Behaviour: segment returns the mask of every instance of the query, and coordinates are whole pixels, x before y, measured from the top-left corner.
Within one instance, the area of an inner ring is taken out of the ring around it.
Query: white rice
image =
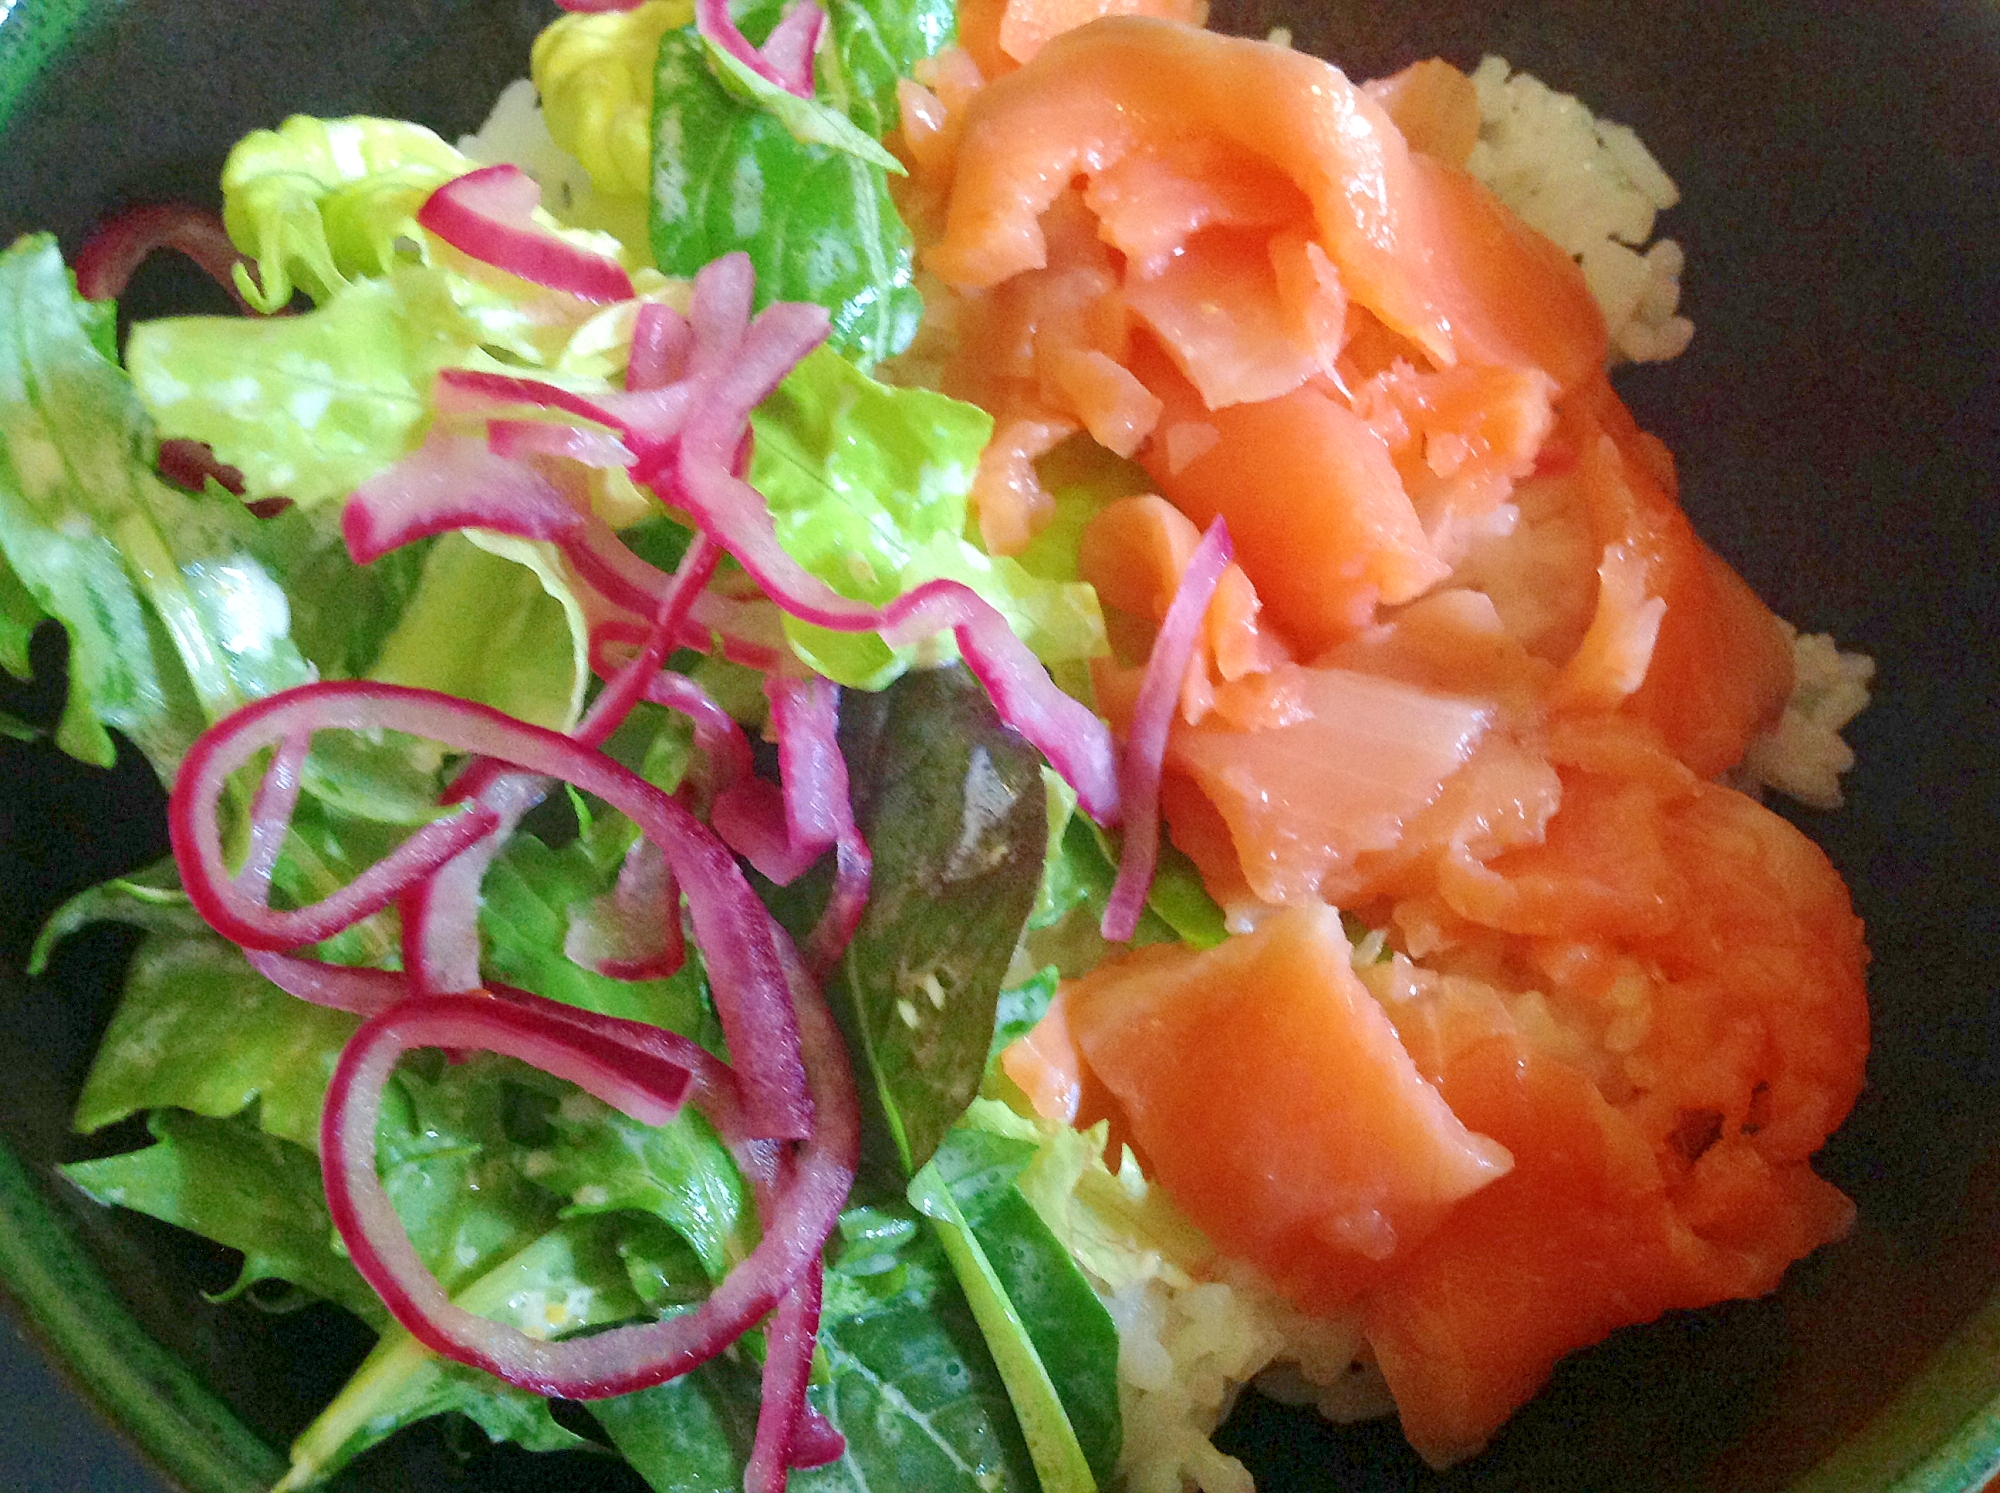
[[[1512,72],[1506,60],[1489,55],[1471,75],[1479,98],[1480,134],[1466,167],[1529,224],[1576,258],[1607,322],[1614,359],[1661,362],[1684,351],[1693,335],[1693,323],[1677,313],[1684,251],[1671,239],[1648,244],[1657,214],[1680,200],[1678,190],[1635,133],[1625,126],[1597,119],[1578,99],[1555,91],[1529,74]]]
[[[458,150],[481,165],[512,164],[524,171],[542,188],[544,205],[559,217],[567,218],[592,190],[591,178],[580,161],[558,145],[549,132],[533,81],[518,78],[501,92],[478,132],[459,138]]]
[[[1738,775],[1738,784],[1752,790],[1765,786],[1809,806],[1832,810],[1843,803],[1839,777],[1854,765],[1855,755],[1839,733],[1869,702],[1875,661],[1864,654],[1840,651],[1829,634],[1797,635],[1794,640],[1795,679],[1793,693],[1777,726],[1751,743]]]

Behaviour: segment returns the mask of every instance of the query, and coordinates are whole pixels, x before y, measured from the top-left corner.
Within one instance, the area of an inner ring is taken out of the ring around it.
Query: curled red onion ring
[[[375,1173],[374,1139],[383,1086],[400,1052],[415,1045],[482,1046],[486,1028],[470,1032],[448,1020],[431,1020],[416,1000],[370,1019],[345,1050],[330,1085],[320,1133],[330,1208],[356,1265],[399,1321],[425,1346],[540,1394],[577,1399],[603,1398],[658,1384],[709,1360],[778,1305],[816,1261],[851,1183],[859,1149],[858,1111],[844,1050],[825,1004],[769,920],[760,932],[767,952],[782,964],[792,994],[817,1124],[773,1192],[759,1243],[694,1312],[559,1343],[544,1342],[456,1307],[417,1257]],[[458,1006],[505,1007],[475,998],[443,998]]]
[[[1159,842],[1158,802],[1163,760],[1173,714],[1207,610],[1233,552],[1224,519],[1214,518],[1189,560],[1152,645],[1121,763],[1121,795],[1124,808],[1123,836],[1118,871],[1101,920],[1101,936],[1112,942],[1127,942],[1135,933],[1157,862]]]
[[[123,294],[137,267],[157,249],[168,248],[186,256],[228,292],[245,314],[256,314],[235,283],[234,270],[244,259],[232,243],[220,218],[212,211],[177,202],[131,207],[98,223],[86,238],[73,261],[79,295],[90,301],[114,300]]]
[[[371,1017],[412,994],[408,980],[401,972],[363,967],[338,965],[255,949],[242,950],[249,967],[278,988],[313,1005]]]
[[[760,1135],[795,1140],[811,1130],[811,1106],[799,1077],[800,1034],[788,1006],[785,976],[770,941],[770,920],[726,849],[678,802],[625,768],[574,740],[442,693],[342,680],[302,686],[248,704],[199,737],[184,760],[167,808],[174,852],[189,898],[214,927],[240,944],[279,952],[316,942],[376,909],[496,828],[500,816],[481,804],[423,827],[349,886],[304,909],[274,910],[236,885],[225,862],[216,812],[229,777],[260,748],[299,732],[333,728],[400,731],[566,782],[606,800],[660,847],[684,893],[695,936],[708,961],[712,990],[729,1047],[741,1066],[748,1120]]]
[[[629,275],[614,259],[580,248],[534,221],[532,214],[540,202],[540,186],[514,165],[500,164],[475,170],[438,186],[416,213],[417,224],[464,254],[533,283],[598,303],[631,299],[635,293]]]

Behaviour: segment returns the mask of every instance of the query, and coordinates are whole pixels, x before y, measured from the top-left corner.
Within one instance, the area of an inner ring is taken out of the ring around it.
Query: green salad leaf
[[[196,733],[244,701],[311,677],[288,633],[289,607],[281,586],[253,553],[254,519],[225,494],[187,495],[161,481],[152,471],[154,435],[126,376],[103,352],[104,312],[79,300],[52,238],[26,237],[0,257],[0,551],[39,609],[62,623],[70,637],[69,694],[55,740],[68,752],[100,766],[112,762],[111,727],[138,743],[165,782]]]
[[[847,1439],[846,1455],[827,1467],[792,1472],[789,1485],[801,1493],[877,1493],[886,1489],[921,1489],[928,1493],[1034,1493],[1036,1476],[997,1371],[934,1233],[919,1227],[900,1200],[851,1209],[842,1219],[840,1251],[827,1275],[820,1341],[827,1371],[809,1391],[815,1405]],[[589,1407],[616,1447],[659,1493],[732,1493],[740,1487],[759,1405],[757,1367],[738,1355],[726,1355],[679,1380]]]
[[[139,945],[127,973],[124,993],[99,1046],[76,1108],[76,1129],[91,1132],[147,1109],[174,1107],[221,1120],[258,1101],[258,1122],[265,1132],[316,1152],[324,1092],[341,1048],[359,1024],[354,1016],[301,1003],[254,973],[235,946],[206,931],[163,930],[149,934]]]
[[[428,552],[419,582],[394,630],[385,638],[369,673],[383,682],[435,690],[488,705],[530,723],[564,731],[579,717],[590,678],[587,621],[558,561],[546,545],[490,534],[449,533],[438,537]]]
[[[218,1119],[162,1107],[148,1119],[156,1144],[135,1152],[62,1166],[62,1175],[101,1204],[129,1208],[203,1235],[243,1254],[243,1266],[231,1296],[261,1281],[286,1281],[348,1309],[378,1329],[388,1320],[382,1303],[344,1255],[336,1250],[333,1224],[324,1203],[317,1158],[300,1146],[263,1132],[243,1116]]]
[[[1033,1147],[985,1132],[958,1129],[910,1182],[909,1201],[930,1219],[996,1362],[1031,1453],[1043,1493],[1093,1493],[1097,1478],[1107,1478],[1116,1465],[1120,1427],[1116,1394],[1117,1333],[1104,1309],[1067,1255],[1013,1185],[1013,1177],[1033,1157]],[[1072,1383],[1067,1398],[1058,1384],[1059,1369]],[[1083,1433],[1088,1429],[1096,1457],[1085,1450]]]
[[[414,317],[409,292],[427,272],[415,270],[397,280],[364,279],[345,286],[307,314],[278,317],[176,317],[141,322],[133,328],[125,356],[140,398],[165,435],[207,442],[223,461],[242,470],[249,497],[285,495],[306,506],[339,500],[419,443],[432,379],[438,369],[463,361],[475,344],[458,318],[430,323]]]
[[[640,1124],[584,1094],[567,1095],[549,1116],[550,1142],[526,1156],[527,1171],[541,1185],[567,1197],[565,1218],[624,1211],[653,1214],[691,1246],[709,1280],[719,1280],[755,1243],[755,1221],[744,1184],[728,1152],[706,1120],[690,1108],[669,1125],[656,1127]]]
[[[664,980],[615,981],[578,966],[563,951],[570,909],[606,892],[616,878],[616,867],[599,864],[581,838],[555,849],[529,832],[516,833],[483,880],[480,919],[487,976],[545,997],[610,1016],[649,1022],[700,1040],[709,1036],[713,1019],[708,1007],[705,977],[698,952],[690,944],[683,968]]]
[[[1084,659],[1106,651],[1102,617],[1091,587],[1036,577],[1012,559],[991,557],[965,539],[969,493],[980,453],[992,433],[992,418],[977,407],[934,392],[883,385],[824,348],[805,359],[752,417],[757,441],[748,479],[767,497],[779,541],[799,563],[851,598],[880,605],[931,579],[961,580],[994,605],[1031,649],[1048,664]],[[914,651],[894,652],[875,634],[836,634],[787,618],[785,625],[796,652],[814,667],[842,684],[879,689],[910,663]]]
[[[885,166],[852,153],[855,138],[843,134],[841,148],[800,139],[766,96],[744,99],[717,78],[706,43],[691,26],[666,32],[659,45],[653,93],[651,235],[655,261],[666,273],[688,275],[719,255],[746,250],[756,268],[759,300],[808,300],[826,306],[833,317],[832,345],[866,367],[902,350],[914,335],[922,305],[914,286],[912,240],[889,195]],[[893,120],[893,84],[881,86],[888,66],[899,76],[950,36],[937,24],[909,24],[901,0],[832,0],[834,47],[819,58],[817,121],[831,113],[852,122],[855,136],[875,137]],[[747,35],[760,41],[783,10],[778,0],[756,0],[736,17]],[[916,9],[927,17],[934,6],[924,0]]]
[[[913,672],[875,696],[848,692],[843,701],[842,746],[849,765],[856,816],[874,855],[873,891],[834,983],[836,997],[846,1008],[906,1175],[922,1166],[978,1089],[991,1041],[999,989],[1035,900],[1046,843],[1046,796],[1038,754],[998,720],[984,691],[962,667]]]
[[[493,1441],[512,1440],[534,1451],[567,1450],[590,1444],[554,1421],[548,1400],[432,1353],[399,1327],[391,1326],[342,1390],[291,1446],[291,1470],[272,1492],[308,1487],[332,1476],[356,1456],[407,1425],[440,1414],[459,1413],[475,1421]],[[592,1218],[559,1222],[454,1291],[453,1301],[462,1308],[537,1335],[567,1334],[640,1316],[642,1305],[628,1283],[612,1221]]]
[[[277,129],[254,131],[235,146],[223,170],[224,222],[234,243],[257,261],[256,277],[239,271],[238,286],[259,309],[273,312],[291,301],[294,284],[322,304],[357,275],[383,275],[398,259],[397,243],[414,233],[414,214],[434,188],[472,168],[472,163],[428,128],[401,121],[362,117],[332,120],[293,115]]]

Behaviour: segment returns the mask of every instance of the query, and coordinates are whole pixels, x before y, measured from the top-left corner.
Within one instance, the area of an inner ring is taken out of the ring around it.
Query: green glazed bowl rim
[[[171,1479],[197,1493],[261,1493],[283,1475],[285,1460],[144,1330],[68,1223],[53,1208],[36,1173],[0,1141],[0,1298],[102,1414]],[[2000,1478],[2000,1291],[1971,1315],[1889,1402],[1789,1490],[1794,1493],[1972,1493]],[[30,87],[83,33],[125,8],[124,0],[0,0],[0,132],[5,130]]]

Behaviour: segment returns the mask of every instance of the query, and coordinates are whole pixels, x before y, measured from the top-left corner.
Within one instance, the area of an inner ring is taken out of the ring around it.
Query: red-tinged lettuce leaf
[[[961,666],[909,674],[880,694],[845,693],[840,738],[849,766],[856,816],[874,856],[873,888],[865,915],[832,984],[850,1023],[907,1177],[923,1165],[975,1094],[987,1062],[1000,986],[1037,897],[1047,840],[1047,798],[1038,754],[998,720],[984,691]]]

